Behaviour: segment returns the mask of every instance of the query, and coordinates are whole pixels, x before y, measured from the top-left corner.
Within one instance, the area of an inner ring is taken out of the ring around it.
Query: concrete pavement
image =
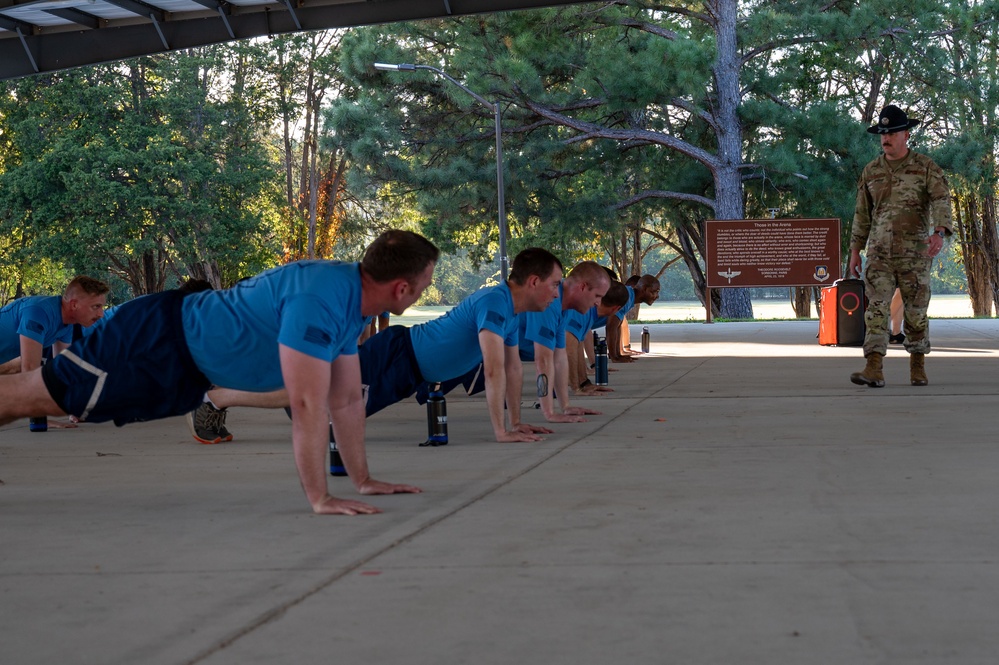
[[[910,387],[904,350],[890,349],[883,390],[854,386],[847,376],[863,367],[860,349],[818,347],[815,321],[653,325],[653,353],[611,374],[612,395],[574,401],[604,410],[585,424],[555,425],[556,433],[536,445],[491,442],[484,399],[449,396],[450,446],[418,448],[426,433],[425,409],[409,400],[369,419],[368,456],[375,478],[421,485],[423,494],[366,498],[386,511],[379,516],[312,516],[298,485],[284,412],[232,409],[228,423],[238,440],[213,447],[194,443],[181,418],[129,426],[93,425],[35,435],[24,422],[0,428],[0,663],[221,664],[317,662],[434,664],[772,663],[995,663],[999,652],[999,491],[995,417],[998,408],[999,323],[995,320],[933,320],[928,387]],[[330,479],[334,494],[356,496],[347,479]],[[525,368],[525,401],[534,382],[532,368]]]

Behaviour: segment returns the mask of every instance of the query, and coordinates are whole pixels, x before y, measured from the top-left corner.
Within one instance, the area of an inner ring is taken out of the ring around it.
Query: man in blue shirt
[[[381,512],[375,507],[359,501],[337,499],[328,493],[325,468],[329,425],[331,417],[343,460],[360,494],[419,492],[419,488],[376,481],[369,476],[364,448],[364,411],[356,341],[370,317],[385,311],[399,314],[415,302],[431,281],[439,250],[423,237],[406,231],[387,231],[373,242],[359,265],[310,260],[281,266],[244,281],[232,289],[186,294],[176,290],[140,297],[122,305],[107,325],[75,343],[41,370],[0,378],[0,425],[25,417],[71,414],[94,423],[113,419],[118,424],[185,414],[198,406],[212,383],[261,392],[286,388],[293,415],[292,444],[301,483],[314,512],[352,514]]]
[[[514,257],[508,282],[478,290],[441,317],[413,327],[392,326],[368,339],[359,349],[362,382],[367,388],[366,415],[371,415],[414,394],[422,384],[450,382],[471,372],[481,363],[484,369],[486,397],[495,437],[500,442],[536,441],[552,430],[523,423],[520,419],[520,395],[522,380],[522,366],[518,357],[518,313],[542,311],[555,298],[562,276],[561,263],[548,250],[530,247]],[[208,392],[215,407],[246,406],[273,408],[287,405],[287,396],[281,391],[266,395],[250,395],[243,391],[219,388]],[[511,419],[508,427],[504,413],[504,403]]]
[[[605,269],[595,262],[584,261],[573,268],[561,286],[559,296],[543,312],[527,312],[520,315],[520,360],[534,360],[538,379],[540,407],[549,422],[585,422],[584,415],[600,415],[598,411],[570,406],[568,384],[568,359],[565,348],[566,312],[571,309],[583,313],[598,303],[610,288],[610,279]],[[555,412],[552,392],[559,402],[560,413]]]
[[[641,277],[634,288],[628,287],[630,294],[629,301],[620,309],[616,315],[608,318],[606,333],[609,359],[615,362],[633,362],[632,354],[624,349],[624,336],[622,331],[627,331],[626,315],[636,303],[652,304],[658,299],[661,287],[659,281],[655,276],[646,274]]]
[[[43,349],[52,345],[54,355],[68,347],[72,341],[74,324],[79,324],[85,328],[91,326],[103,316],[108,288],[104,282],[85,276],[78,276],[68,284],[62,296],[35,296],[20,298],[9,303],[0,310],[0,365],[20,357],[19,368],[16,363],[9,368],[11,372],[26,372],[40,367]]]
[[[585,313],[580,313],[575,310],[566,310],[567,323],[566,328],[566,351],[569,363],[569,386],[575,395],[591,395],[601,392],[609,392],[613,390],[603,386],[596,386],[586,378],[586,361],[584,351],[585,342],[588,340],[590,331],[605,325],[608,319],[615,316],[626,303],[628,299],[627,289],[621,282],[612,281],[607,293],[598,304]]]

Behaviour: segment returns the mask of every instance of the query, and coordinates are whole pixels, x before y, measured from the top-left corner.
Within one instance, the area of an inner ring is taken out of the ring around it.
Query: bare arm
[[[335,438],[349,476],[360,494],[366,495],[421,492],[420,488],[411,485],[387,483],[371,478],[367,465],[365,445],[365,411],[361,389],[361,376],[358,355],[342,355],[333,361],[330,374],[329,407]]]
[[[569,362],[569,384],[574,393],[578,393],[581,385],[586,378],[585,365],[585,359],[583,356],[583,347],[573,334],[567,332],[566,337],[566,351]]]
[[[568,377],[569,360],[567,356],[567,352],[565,348],[556,348],[553,355],[554,360],[555,378],[553,385],[563,414],[570,416],[599,415],[601,412],[581,407],[575,407],[570,405],[569,400]]]
[[[631,357],[623,355],[623,343],[621,333],[622,321],[615,315],[608,318],[606,326],[606,336],[608,347],[608,355],[609,359],[615,362],[634,362]]]
[[[540,438],[528,432],[519,431],[514,427],[507,430],[504,408],[504,403],[510,392],[506,383],[511,379],[506,367],[507,357],[507,348],[499,335],[487,330],[480,330],[479,335],[479,342],[483,355],[483,368],[485,380],[487,403],[495,437],[498,442],[535,441]],[[511,422],[516,423],[519,419],[519,393],[516,402],[516,413],[511,407]],[[518,374],[516,369],[512,378],[517,379]],[[509,347],[515,352],[517,347]],[[522,381],[522,369],[519,376]],[[521,365],[518,357],[517,366]],[[515,385],[520,386],[520,381]]]
[[[545,395],[539,397],[541,409],[547,421],[552,422],[584,422],[583,418],[579,416],[569,415],[562,413],[556,413],[554,405],[553,392],[560,389],[555,374],[555,351],[535,342],[535,363],[538,376],[545,375],[548,383],[548,389]],[[564,383],[561,388],[564,393],[566,389]],[[567,376],[563,375],[563,382],[567,381]]]
[[[21,335],[20,342],[21,372],[26,373],[41,366],[43,348],[40,343],[25,336]]]
[[[326,454],[328,443],[329,410],[332,405],[330,382],[333,374],[341,375],[349,372],[332,372],[329,363],[281,345],[279,349],[283,379],[287,389],[292,415],[292,440],[295,459],[303,489],[314,512],[321,514],[340,514],[377,513],[380,509],[362,502],[335,498],[329,494],[326,477]],[[344,453],[345,464],[349,454],[355,466],[351,471],[367,476],[366,464],[357,465],[358,446],[363,459],[364,413],[361,405],[359,426],[350,427],[344,423],[337,431],[337,438]],[[360,406],[359,368],[356,368],[357,382],[353,386],[339,386],[337,404],[340,422],[351,415],[353,401]],[[343,398],[356,391],[356,397]]]

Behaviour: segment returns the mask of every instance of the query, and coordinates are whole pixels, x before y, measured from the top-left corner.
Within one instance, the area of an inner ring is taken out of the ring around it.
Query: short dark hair
[[[547,279],[557,266],[561,271],[563,267],[559,259],[550,252],[542,248],[532,247],[522,251],[515,256],[508,278],[512,282],[518,285],[524,285],[530,276],[535,275],[542,279]]]
[[[601,284],[605,282],[609,285],[612,281],[608,275],[605,268],[593,261],[582,261],[572,268],[568,277],[574,281],[582,281],[590,284],[591,287],[595,287],[599,283]]]
[[[605,266],[601,266],[606,271],[612,282],[620,281],[615,271],[610,268]]]
[[[397,279],[413,280],[425,270],[429,264],[437,262],[439,255],[439,249],[423,236],[413,232],[401,230],[389,230],[379,235],[368,247],[361,262],[362,271],[377,282],[386,282]]]
[[[627,304],[628,296],[627,288],[619,281],[612,281],[608,290],[601,300],[602,304],[607,307],[617,306],[622,307]]]
[[[178,291],[186,295],[208,290],[213,290],[213,287],[208,280],[191,278],[187,280],[177,288]]]
[[[86,294],[92,296],[107,294],[110,290],[109,286],[102,281],[85,275],[81,275],[74,278],[67,286],[64,292],[64,299],[69,300],[76,296],[79,290]]]
[[[631,286],[633,287],[637,285],[641,277],[637,274],[629,277],[625,283],[624,282],[625,286]]]

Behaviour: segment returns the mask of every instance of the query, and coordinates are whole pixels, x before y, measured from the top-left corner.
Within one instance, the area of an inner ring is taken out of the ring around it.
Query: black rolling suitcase
[[[863,279],[843,279],[837,281],[832,285],[821,290],[819,344],[824,345],[847,346],[862,346],[866,332],[864,318],[866,305]]]

